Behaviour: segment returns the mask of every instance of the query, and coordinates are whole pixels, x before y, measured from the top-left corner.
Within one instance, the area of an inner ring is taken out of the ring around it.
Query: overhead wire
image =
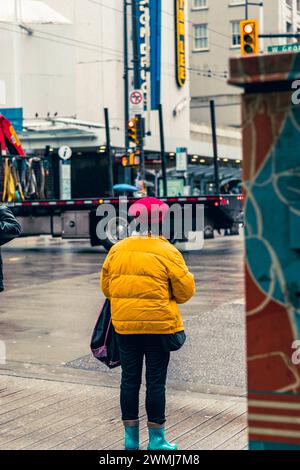
[[[39,30],[34,30],[34,34],[36,38],[49,41],[54,43],[66,45],[70,47],[74,47],[87,50],[94,52],[104,52],[109,56],[116,57],[115,62],[124,62],[119,55],[123,55],[123,51],[92,43],[48,32]],[[197,73],[200,75],[207,77],[214,77],[227,78],[228,71],[218,71],[210,69],[206,70],[197,68],[193,66],[186,69],[193,73]],[[88,0],[89,2],[109,9],[123,14],[123,11],[95,0]],[[14,33],[25,35],[28,33],[3,27],[0,26],[0,30],[7,31]],[[91,63],[112,62],[112,59],[102,59],[89,62]],[[174,64],[162,61],[162,65],[174,67]],[[173,16],[171,13],[162,10],[162,13]],[[209,42],[213,45],[227,49],[225,47]],[[175,29],[171,28],[166,28],[174,32],[175,32]],[[61,39],[60,41],[51,38]],[[50,38],[44,37],[42,36],[50,36]],[[80,63],[90,63],[81,61]]]
[[[89,46],[94,47],[97,49],[101,49],[111,51],[117,54],[123,55],[123,51],[121,50],[108,47],[97,44],[91,43],[66,36],[59,35],[54,33],[51,33],[47,31],[43,31],[35,29],[33,30],[34,34],[37,33],[50,36],[57,37],[57,38],[66,40],[85,45]]]
[[[123,13],[123,10],[115,7],[110,6],[101,2],[97,0],[88,0],[89,2],[103,7],[120,13]],[[215,33],[224,37],[231,38],[231,36],[223,33],[212,28],[208,27],[208,31],[209,30]],[[165,10],[161,10],[161,13],[163,13],[169,16],[174,17],[174,14],[171,13]],[[194,23],[190,20],[186,19],[185,22],[189,23],[189,24],[193,25],[196,23]]]
[[[97,53],[102,52],[106,54],[111,57],[115,57],[117,59],[121,60],[120,55],[116,52],[102,50],[104,51],[102,51],[88,47],[83,45],[79,45],[73,44],[69,42],[56,40],[38,35],[34,35],[35,38],[54,43],[58,44],[62,44],[71,47],[78,48],[86,50]],[[10,32],[16,34],[26,35],[28,34],[20,30],[20,31],[1,26],[0,27],[0,31],[5,31]]]
[[[102,3],[97,0],[88,0],[89,2],[100,6],[117,12],[121,14],[123,14],[123,10],[107,5]],[[212,28],[208,27],[208,30],[213,32],[224,37],[231,39],[231,36],[218,31]],[[171,28],[165,25],[161,25],[162,28],[170,31],[175,32],[175,27]],[[227,50],[229,49],[219,44],[214,43],[210,41],[210,44],[223,49]],[[171,17],[174,18],[173,14],[164,10],[161,10],[162,13],[166,14]],[[191,21],[187,19],[184,21],[194,26],[196,24]],[[193,39],[195,39],[193,35],[189,33],[186,33],[187,36]],[[133,18],[138,18],[138,15],[134,15]],[[154,22],[155,25],[158,22]]]
[[[69,42],[61,41],[53,39],[43,37],[35,34],[36,38],[49,41],[54,43],[66,45],[72,47],[79,48],[92,51],[93,52],[99,52],[95,49],[91,49],[89,46],[81,45],[81,41],[77,40],[73,40],[80,44],[76,45]],[[115,51],[109,47],[109,51],[100,51],[105,53],[109,56],[115,56],[115,62],[124,62],[119,55],[120,50]],[[210,70],[200,69],[195,69],[195,67],[187,67],[188,70],[193,71],[197,71],[206,73],[219,74],[223,74],[223,72],[209,69]],[[11,29],[6,27],[0,26],[0,30],[6,31],[18,34],[27,35],[27,33],[20,30]],[[96,60],[90,63],[110,62],[113,60],[108,58],[109,59]],[[57,37],[64,39],[65,38],[69,41],[73,39],[58,35],[48,33],[44,34],[50,34]],[[163,61],[162,60],[162,64],[167,66],[174,67],[174,64]],[[102,46],[97,46],[100,48],[106,49],[106,47]],[[79,63],[84,63],[83,61]]]

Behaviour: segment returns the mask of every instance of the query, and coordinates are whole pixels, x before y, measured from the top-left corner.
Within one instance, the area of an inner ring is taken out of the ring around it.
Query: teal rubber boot
[[[139,421],[131,420],[133,421],[123,421],[124,425],[125,437],[125,441],[124,446],[125,450],[139,450]]]
[[[173,451],[177,450],[178,446],[174,443],[170,443],[166,440],[164,427],[156,424],[157,423],[148,423],[149,440],[148,449],[149,450],[154,450]]]

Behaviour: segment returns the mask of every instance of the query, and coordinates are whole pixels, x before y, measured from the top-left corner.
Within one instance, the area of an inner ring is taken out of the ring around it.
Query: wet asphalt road
[[[11,365],[23,363],[54,365],[66,365],[87,370],[94,370],[99,367],[89,356],[89,338],[103,297],[99,287],[99,274],[105,255],[101,249],[90,248],[88,242],[76,241],[69,242],[41,237],[16,240],[3,250],[6,291],[0,296],[0,339],[6,342],[8,360]],[[225,393],[242,393],[245,389],[243,278],[242,259],[243,241],[240,237],[220,237],[206,242],[203,251],[184,253],[187,264],[195,276],[197,293],[192,300],[181,308],[189,341],[181,351],[172,355],[169,378],[173,386]]]

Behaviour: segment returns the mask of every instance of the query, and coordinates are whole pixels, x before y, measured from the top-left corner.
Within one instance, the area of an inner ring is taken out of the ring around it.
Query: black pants
[[[146,367],[146,409],[148,421],[162,425],[165,421],[165,391],[167,371],[170,357],[170,353],[163,350],[161,339],[161,335],[149,335],[145,334],[137,335],[121,335],[117,335],[120,352],[120,358],[122,371],[121,390],[120,402],[123,420],[136,420],[139,416],[139,392],[142,379],[143,359],[145,355]]]

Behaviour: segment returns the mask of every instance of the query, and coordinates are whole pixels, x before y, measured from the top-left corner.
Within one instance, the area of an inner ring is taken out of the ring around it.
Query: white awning
[[[55,10],[42,1],[36,0],[18,0],[18,22],[22,24],[70,24],[71,22],[66,18]],[[15,0],[0,0],[0,22],[9,23],[16,23]]]

